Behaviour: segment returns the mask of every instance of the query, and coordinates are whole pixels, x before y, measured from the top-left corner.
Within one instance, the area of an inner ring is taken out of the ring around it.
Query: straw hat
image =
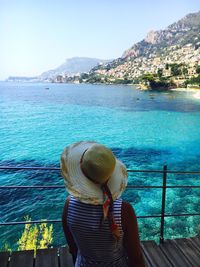
[[[82,141],[73,144],[65,148],[61,156],[61,173],[63,177],[66,188],[69,193],[82,202],[96,205],[103,204],[103,196],[101,187],[106,181],[112,195],[113,200],[119,198],[124,190],[127,184],[127,171],[125,165],[117,159],[114,155],[111,150],[104,146],[93,141]]]

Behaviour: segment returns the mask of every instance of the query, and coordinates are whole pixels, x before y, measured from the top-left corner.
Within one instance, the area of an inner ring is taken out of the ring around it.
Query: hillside
[[[122,57],[103,65],[93,68],[90,72],[90,74],[84,82],[122,83],[139,83],[144,81],[146,85],[150,82],[159,82],[158,85],[166,85],[166,87],[177,86],[185,86],[188,80],[198,76],[200,67],[200,12],[190,14],[178,21],[168,26],[166,29],[157,31],[150,31],[143,40],[135,44],[129,49],[128,49],[123,53]]]
[[[185,17],[177,22],[170,25],[165,30],[155,31],[150,31],[144,39],[140,42],[134,45],[123,53],[122,58],[136,57],[141,56],[147,56],[147,57],[151,54],[155,54],[161,52],[163,48],[170,47],[168,46],[178,45],[183,46],[189,43],[196,45],[200,40],[200,11],[196,13],[189,14]]]

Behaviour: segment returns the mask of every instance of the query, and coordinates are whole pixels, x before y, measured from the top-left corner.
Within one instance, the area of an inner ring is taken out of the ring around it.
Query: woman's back
[[[69,246],[69,250],[73,257],[76,267],[143,267],[145,266],[141,249],[136,216],[132,206],[128,203],[121,200],[120,197],[126,187],[128,174],[125,165],[115,157],[112,151],[106,147],[93,141],[83,141],[72,144],[65,148],[61,156],[61,172],[64,178],[65,185],[71,197],[67,199],[63,210],[62,219],[63,229]]]
[[[113,204],[113,214],[116,222],[119,227],[120,234],[120,238],[117,242],[112,234],[110,230],[108,219],[107,219],[101,224],[100,224],[102,217],[102,205],[95,205],[83,203],[77,200],[71,195],[68,205],[67,218],[67,223],[70,230],[73,236],[74,240],[78,245],[78,249],[77,266],[113,266],[118,266],[122,267],[124,266],[128,266],[126,262],[126,254],[123,245],[123,233],[121,221],[121,214],[122,200],[120,199],[115,200]],[[98,264],[101,262],[101,265]]]

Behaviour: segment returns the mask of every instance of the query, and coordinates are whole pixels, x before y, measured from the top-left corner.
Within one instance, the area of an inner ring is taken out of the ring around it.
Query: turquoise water
[[[200,100],[194,97],[194,93],[184,92],[168,92],[140,91],[130,86],[79,85],[71,84],[19,84],[1,82],[0,90],[0,165],[19,166],[59,166],[60,155],[64,147],[73,142],[84,140],[95,140],[109,146],[119,159],[123,161],[129,169],[162,169],[165,163],[172,170],[200,170]],[[67,193],[63,190],[16,189],[12,190],[0,190],[1,200],[0,218],[1,222],[23,220],[26,215],[31,216],[32,220],[43,219],[57,219],[61,218],[62,208]],[[13,172],[0,171],[0,185],[51,185],[56,184],[63,185],[59,172],[23,171]],[[161,193],[160,189],[137,190],[139,189],[127,189],[122,197],[132,203],[138,215],[152,215],[160,214],[160,205]],[[166,213],[174,213],[199,212],[200,189],[168,189]],[[196,234],[200,229],[199,217],[177,219],[173,218],[166,219],[166,237]],[[158,237],[160,219],[139,219],[141,239]],[[129,176],[129,185],[160,185],[162,176],[155,174],[135,174]],[[23,227],[2,227],[0,229],[1,243],[16,244]],[[169,184],[192,184],[199,185],[199,176],[184,175],[168,175]],[[58,223],[54,228],[54,244],[64,244],[64,239]]]

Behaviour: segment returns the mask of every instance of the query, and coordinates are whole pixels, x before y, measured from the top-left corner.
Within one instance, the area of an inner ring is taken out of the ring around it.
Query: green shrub
[[[28,224],[29,223],[25,224],[24,230],[21,237],[20,238],[17,243],[18,243],[18,250],[32,250],[36,251],[36,249],[41,249],[50,247],[51,243],[52,245],[53,237],[52,239],[53,231],[53,225],[48,226],[47,223],[42,223],[39,225],[34,224],[36,225]],[[26,220],[27,222],[32,220],[30,219],[27,215]]]

